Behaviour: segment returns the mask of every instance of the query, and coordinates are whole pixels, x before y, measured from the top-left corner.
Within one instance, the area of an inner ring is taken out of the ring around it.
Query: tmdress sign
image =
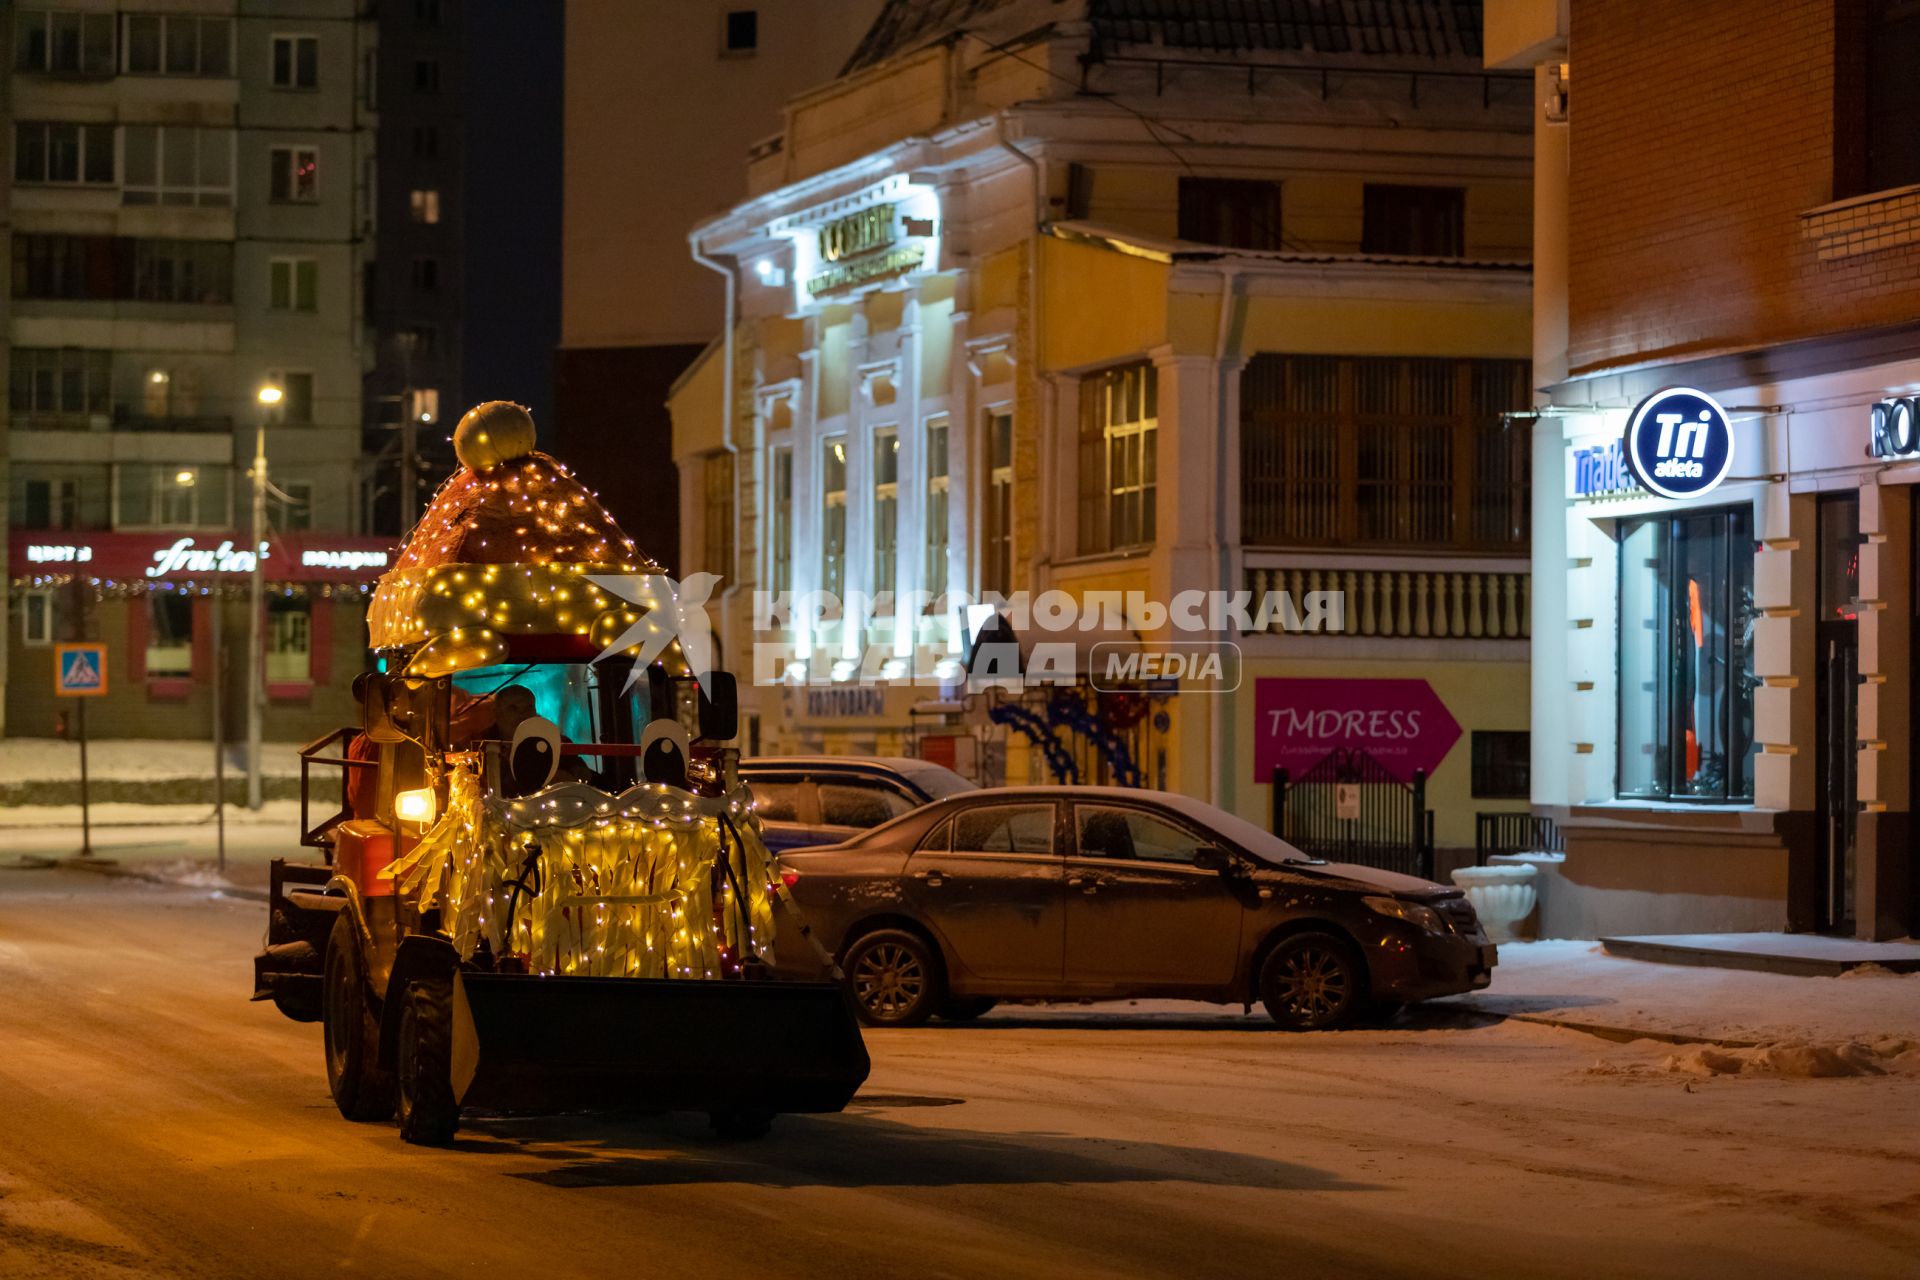
[[[1286,768],[1295,778],[1338,749],[1361,749],[1405,782],[1419,769],[1430,776],[1462,734],[1459,726],[1427,681],[1420,679],[1353,679],[1263,678],[1255,681],[1255,779],[1267,782],[1274,768]]]

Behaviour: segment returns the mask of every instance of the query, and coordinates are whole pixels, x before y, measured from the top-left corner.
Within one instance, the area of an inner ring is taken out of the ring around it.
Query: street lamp
[[[263,411],[256,429],[256,446],[251,473],[252,490],[250,604],[247,708],[248,756],[247,762],[248,808],[259,810],[263,802],[261,761],[263,712],[265,701],[263,644],[264,578],[267,479],[266,422],[285,396],[281,386],[268,382],[259,387],[256,398]]]

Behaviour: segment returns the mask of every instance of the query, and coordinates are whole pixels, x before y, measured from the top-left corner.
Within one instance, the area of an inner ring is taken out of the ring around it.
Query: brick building
[[[1911,394],[1920,381],[1920,91],[1907,68],[1920,41],[1920,9],[1878,0],[1778,0],[1758,23],[1752,5],[1720,0],[1674,5],[1653,0],[1518,0],[1488,6],[1488,64],[1536,70],[1536,438],[1533,799],[1563,823],[1567,851],[1543,887],[1544,928],[1555,933],[1796,928],[1894,937],[1915,929],[1911,651],[1915,627],[1912,485],[1920,476]]]

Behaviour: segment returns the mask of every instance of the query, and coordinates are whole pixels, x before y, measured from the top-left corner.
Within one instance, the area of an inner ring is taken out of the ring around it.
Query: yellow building
[[[1265,823],[1276,761],[1296,772],[1335,746],[1360,746],[1403,771],[1424,764],[1441,847],[1472,845],[1474,811],[1526,807],[1529,433],[1502,415],[1529,407],[1530,81],[1479,70],[1477,29],[1455,26],[1438,5],[1419,26],[1329,27],[1306,49],[1279,23],[1199,36],[1145,4],[1123,23],[1081,4],[976,3],[959,26],[908,0],[892,0],[839,80],[788,103],[783,133],[753,151],[747,200],[692,231],[693,251],[731,275],[729,326],[673,390],[685,566],[723,575],[719,629],[729,664],[769,681],[742,694],[757,750],[953,754],[988,781],[1051,781],[1064,752],[1078,781],[1131,781],[1188,792]],[[1221,658],[1219,680],[1135,663],[1121,692],[1096,693],[1115,629],[1076,630],[1083,715],[1051,718],[1052,756],[950,689],[911,680],[917,652],[957,661],[971,637],[966,610],[896,606],[867,621],[754,618],[754,594],[1061,593],[1082,612],[1135,599],[1112,652]],[[1267,593],[1323,602],[1318,632],[1283,633]]]

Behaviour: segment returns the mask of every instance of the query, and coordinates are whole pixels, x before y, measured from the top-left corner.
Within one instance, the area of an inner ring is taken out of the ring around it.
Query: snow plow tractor
[[[704,1111],[722,1137],[758,1137],[779,1113],[840,1111],[865,1079],[870,1065],[853,1010],[838,983],[772,980],[773,911],[786,908],[737,766],[733,678],[691,665],[707,647],[675,584],[643,556],[561,464],[533,450],[532,420],[519,407],[495,402],[468,413],[455,433],[462,467],[442,486],[374,593],[367,621],[382,669],[357,679],[360,721],[302,749],[302,841],[319,859],[273,863],[267,945],[256,959],[255,995],[296,1020],[321,1022],[329,1089],[347,1119],[396,1120],[407,1142],[446,1144],[466,1110],[549,1111],[610,1107]],[[338,769],[339,808],[313,821],[310,784]]]

